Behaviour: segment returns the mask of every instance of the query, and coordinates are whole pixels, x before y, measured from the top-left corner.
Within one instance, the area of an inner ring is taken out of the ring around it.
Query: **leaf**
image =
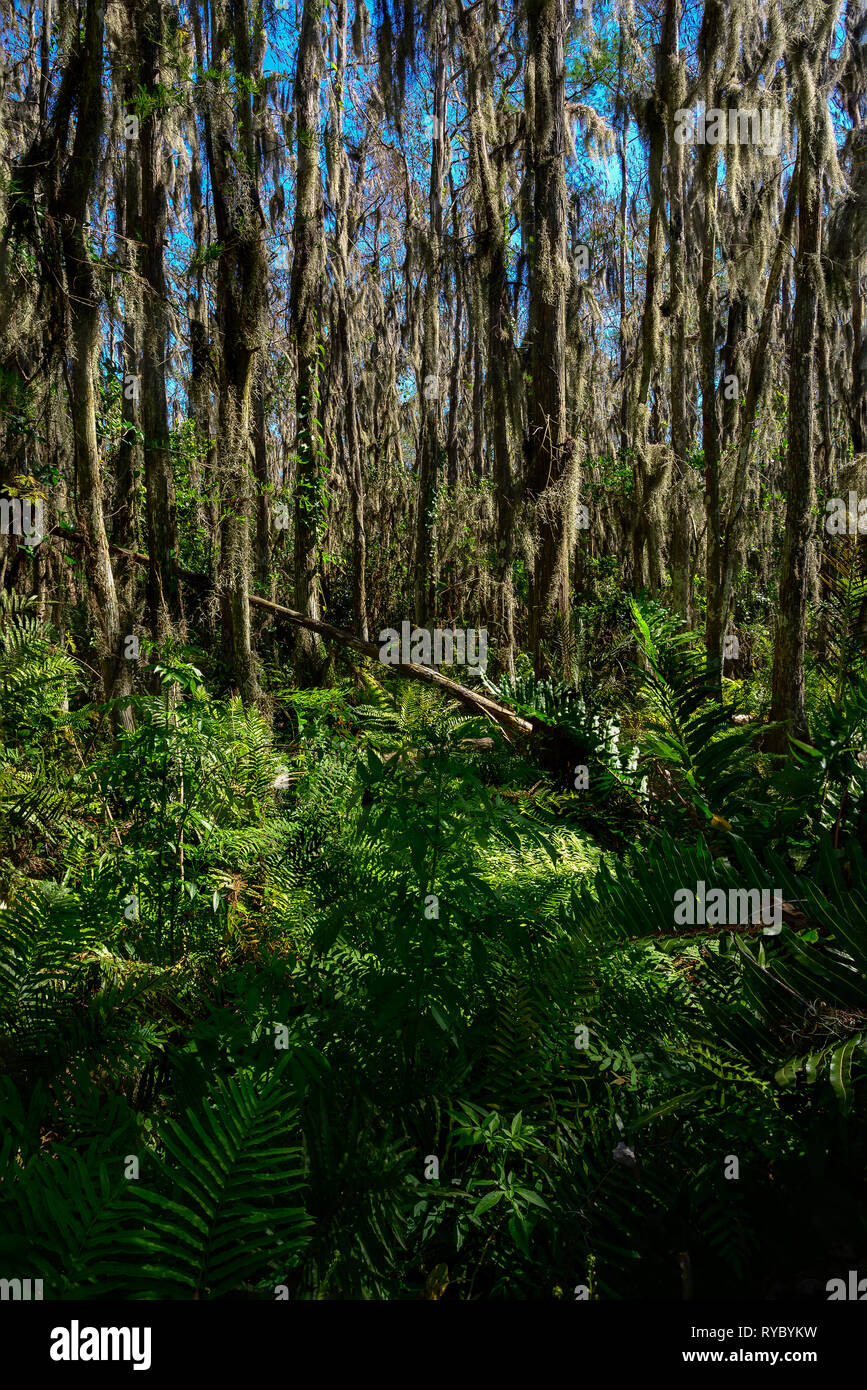
[[[797,1057],[792,1059],[776,1071],[775,1076],[777,1083],[783,1086],[790,1086],[794,1084],[796,1079],[797,1073],[803,1068],[803,1059]]]
[[[431,999],[429,1006],[433,1017],[440,1028],[450,1037],[454,1038],[454,1030],[452,1025],[442,1010],[436,1002]]]
[[[424,1297],[429,1300],[437,1300],[441,1298],[450,1283],[448,1266],[444,1263],[438,1263],[426,1279]]]
[[[483,1196],[476,1206],[472,1214],[474,1218],[479,1216],[490,1209],[503,1198],[504,1194],[501,1189],[496,1189]]]
[[[509,1231],[515,1243],[523,1254],[528,1258],[530,1257],[529,1242],[529,1230],[527,1225],[522,1218],[515,1215],[510,1218],[508,1225]]]
[[[852,1056],[860,1040],[860,1035],[850,1039],[834,1050],[830,1062],[830,1078],[831,1084],[844,1110],[848,1110],[852,1102],[851,1079]]]
[[[519,1190],[519,1195],[531,1204],[546,1210],[550,1209],[548,1203],[535,1190],[523,1188]]]
[[[806,1058],[805,1067],[805,1077],[807,1084],[814,1084],[818,1079],[818,1065],[822,1058],[823,1054],[821,1051],[812,1053]]]

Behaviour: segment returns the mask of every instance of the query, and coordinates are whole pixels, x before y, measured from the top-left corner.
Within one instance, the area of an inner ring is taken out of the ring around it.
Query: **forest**
[[[4,1299],[178,1301],[836,1301],[867,1297],[867,540],[867,0],[0,0],[0,1293]]]

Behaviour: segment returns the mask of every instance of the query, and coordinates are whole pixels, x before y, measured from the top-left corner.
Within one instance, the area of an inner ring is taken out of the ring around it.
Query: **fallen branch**
[[[390,670],[438,688],[459,702],[515,733],[528,734],[532,732],[532,724],[486,696],[461,685],[429,667],[415,663],[389,663]],[[320,620],[313,619],[282,605],[248,593],[249,606],[283,617],[293,624],[311,631],[378,661],[380,649],[375,645],[361,640],[351,633]],[[110,544],[110,551],[143,566],[149,565],[148,555]],[[84,536],[61,527],[54,527],[51,533],[52,538],[64,539],[80,545],[84,542]],[[208,586],[210,582],[206,576],[179,568],[176,572],[181,580],[202,586]]]

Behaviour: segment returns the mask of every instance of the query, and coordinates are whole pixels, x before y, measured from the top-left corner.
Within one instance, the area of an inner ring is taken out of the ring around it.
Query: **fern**
[[[738,796],[750,776],[750,760],[746,754],[755,732],[748,727],[731,727],[738,706],[719,704],[708,681],[703,654],[697,650],[692,634],[682,630],[679,622],[658,604],[631,601],[640,650],[646,663],[642,692],[650,714],[643,748],[655,761],[657,771],[651,791],[662,797],[662,804],[676,816],[684,814],[677,807],[691,810],[697,824],[707,828],[717,819],[736,820]]]
[[[818,616],[821,632],[822,651],[817,664],[836,702],[840,703],[847,685],[867,660],[867,630],[864,623],[867,610],[867,576],[861,575],[861,549],[855,537],[844,544],[843,554],[836,553],[830,545],[825,547],[823,579],[826,589]]]

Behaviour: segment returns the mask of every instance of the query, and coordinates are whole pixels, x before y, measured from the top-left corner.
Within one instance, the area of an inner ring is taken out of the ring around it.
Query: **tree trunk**
[[[775,309],[778,303],[783,266],[789,255],[797,203],[799,160],[796,164],[789,186],[777,241],[768,271],[761,319],[751,361],[747,389],[740,421],[737,459],[723,541],[720,585],[708,592],[708,622],[711,626],[711,636],[708,640],[708,672],[712,670],[710,652],[721,651],[722,638],[729,617],[736,564],[746,520],[746,502],[750,446],[757,413],[766,377]]]
[[[452,362],[449,385],[449,402],[445,446],[446,470],[448,486],[453,491],[457,488],[459,479],[459,420],[461,399],[460,376],[463,351],[464,287],[464,275],[459,259],[455,256],[452,271],[454,278],[454,309],[452,331]],[[448,177],[452,207],[452,230],[455,248],[460,244],[459,201],[456,193],[452,171],[449,169]]]
[[[189,414],[194,424],[197,455],[192,467],[192,481],[203,500],[197,503],[197,514],[208,541],[209,573],[215,574],[219,529],[219,489],[216,466],[214,403],[212,394],[214,386],[214,366],[211,355],[211,322],[203,259],[209,239],[208,209],[203,199],[202,161],[197,121],[190,124],[191,168],[189,179],[189,193],[196,264],[194,288],[189,301],[189,321],[191,364],[189,391]],[[207,69],[208,63],[204,47],[199,6],[193,3],[191,12],[196,62],[200,69]]]
[[[494,579],[497,589],[498,665],[513,673],[515,658],[515,603],[512,580],[515,492],[509,433],[510,413],[506,405],[513,387],[512,370],[514,347],[511,330],[508,285],[508,209],[490,157],[490,142],[494,128],[494,116],[481,26],[467,9],[461,13],[461,25],[468,61],[468,102],[474,187],[479,189],[475,214],[479,266],[487,287],[488,405],[493,447],[493,470],[496,510],[496,548]]]
[[[722,672],[726,614],[723,602],[723,543],[720,486],[720,434],[717,404],[715,339],[716,322],[715,264],[717,248],[717,181],[718,159],[716,146],[704,145],[701,149],[699,164],[704,213],[702,243],[699,318],[702,410],[702,438],[705,478],[706,557],[706,668],[709,682],[720,699],[722,695]]]
[[[255,386],[253,418],[254,453],[254,469],[256,488],[255,569],[257,583],[266,596],[273,595],[274,581],[271,571],[271,530],[272,524],[270,483],[267,443],[265,388],[264,373],[260,373]]]
[[[83,550],[105,699],[127,695],[131,689],[130,673],[123,656],[119,609],[103,513],[103,485],[96,429],[97,406],[95,380],[101,344],[99,291],[86,235],[87,205],[92,188],[103,123],[102,87],[104,10],[102,0],[88,0],[77,59],[80,73],[77,91],[77,120],[73,149],[57,199],[55,214],[61,226],[69,313],[72,332],[72,357],[69,380],[77,484],[79,524],[86,543]],[[118,720],[125,728],[132,729],[131,711],[127,708],[118,712]]]
[[[250,522],[253,506],[251,491],[251,397],[255,356],[260,351],[266,274],[262,234],[264,220],[258,194],[254,125],[251,105],[252,65],[246,0],[212,0],[213,63],[218,71],[226,67],[233,46],[236,76],[234,109],[226,102],[224,90],[210,94],[206,114],[206,138],[211,171],[216,228],[220,249],[217,278],[217,298],[222,345],[218,421],[217,462],[223,493],[218,581],[226,642],[237,687],[245,699],[254,700],[260,692],[252,646],[248,599],[251,570]]]
[[[182,620],[181,593],[176,574],[178,539],[169,429],[165,366],[168,349],[166,312],[167,294],[163,249],[166,232],[166,195],[162,177],[163,127],[159,93],[163,39],[163,12],[161,0],[143,0],[136,6],[141,85],[150,98],[148,109],[142,116],[140,130],[141,186],[141,266],[144,278],[141,375],[141,400],[149,557],[148,606],[153,641],[161,645],[175,624]]]
[[[798,199],[799,233],[795,272],[796,287],[788,394],[788,441],[786,479],[786,521],[781,567],[770,720],[780,725],[768,735],[768,748],[784,753],[789,734],[804,740],[809,737],[805,704],[804,664],[807,587],[809,568],[808,551],[813,532],[815,489],[813,466],[813,376],[816,320],[819,293],[822,210],[822,158],[824,126],[817,111],[815,97],[816,71],[807,69],[808,58],[799,53],[796,60],[799,80],[799,140]],[[832,2],[823,18],[816,67],[823,67],[838,5]]]
[[[138,249],[141,243],[141,163],[137,142],[126,141],[123,157],[123,180],[119,180],[118,225],[124,274],[122,291],[124,308],[122,367],[123,385],[121,403],[122,431],[118,449],[114,506],[111,521],[111,540],[121,547],[134,548],[138,541],[136,496],[141,469],[141,417],[138,392],[134,386],[139,370],[141,302],[139,260]],[[116,582],[122,614],[130,613],[134,601],[135,575],[131,567],[121,560],[116,569]],[[134,74],[128,74],[122,88],[125,113],[129,113],[135,89]],[[135,22],[128,10],[130,27]]]
[[[442,273],[442,191],[444,172],[446,101],[446,20],[444,11],[435,13],[433,72],[433,122],[429,203],[429,231],[427,248],[421,369],[420,426],[418,449],[418,491],[415,557],[415,620],[418,626],[426,626],[437,616],[437,518],[441,453],[442,407],[440,397],[440,337],[439,304]]]
[[[619,145],[620,175],[619,236],[619,368],[621,391],[620,416],[620,448],[622,459],[626,458],[628,446],[629,397],[627,389],[626,288],[627,222],[628,190],[627,146],[629,123],[629,110],[625,96],[622,91],[624,54],[624,36],[621,24],[618,64],[618,82],[617,105],[619,109],[621,125]]]
[[[665,111],[658,95],[654,94],[649,98],[646,115],[649,132],[648,182],[650,199],[644,301],[641,331],[641,367],[633,413],[634,445],[633,477],[634,485],[634,516],[632,538],[632,591],[637,594],[647,587],[655,568],[652,552],[654,547],[652,510],[654,489],[647,457],[649,416],[648,405],[651,384],[659,352],[660,328],[659,284],[662,262],[661,208],[662,202],[662,173],[665,138]],[[651,551],[650,565],[647,558],[648,547]]]
[[[299,41],[295,90],[297,133],[297,172],[294,250],[291,284],[291,329],[297,356],[296,395],[296,453],[294,586],[296,609],[318,621],[321,610],[318,558],[320,533],[325,518],[323,461],[321,455],[321,388],[320,355],[322,348],[320,309],[324,279],[324,238],[322,196],[320,182],[320,88],[322,57],[319,29],[323,0],[305,0]],[[297,657],[300,670],[310,679],[321,666],[324,655],[319,639],[309,629],[299,633]]]
[[[564,64],[565,0],[529,0],[526,116],[529,140],[528,156],[534,171],[533,206],[533,243],[530,263],[529,346],[530,364],[526,488],[535,513],[536,553],[529,586],[529,628],[533,667],[538,676],[546,673],[550,663],[542,647],[560,621],[561,631],[568,624],[569,604],[568,559],[576,445],[566,432],[566,296],[569,274],[566,252],[565,117],[565,77]]]
[[[867,453],[867,324],[864,313],[864,298],[861,275],[863,251],[867,249],[862,243],[860,248],[861,254],[854,256],[850,276],[850,287],[852,311],[852,334],[850,414],[854,453]],[[852,186],[860,191],[861,198],[867,200],[867,128],[861,126],[857,103],[853,102],[851,109],[855,126],[853,131]]]
[[[337,351],[340,357],[343,388],[343,416],[347,479],[352,509],[353,619],[356,634],[366,642],[368,635],[368,621],[366,583],[366,540],[364,472],[356,396],[353,337],[348,305],[350,242],[350,219],[357,216],[355,205],[357,190],[352,195],[349,162],[343,140],[342,100],[346,54],[347,0],[337,0],[336,17],[337,72],[335,98],[335,141],[338,147],[339,171],[336,193],[332,200],[335,207],[335,279]],[[366,145],[359,153],[359,167],[363,171]]]
[[[688,436],[686,382],[686,254],[684,219],[684,148],[675,141],[676,112],[684,106],[686,88],[684,68],[679,54],[680,0],[666,0],[662,52],[668,118],[670,258],[670,311],[672,324],[670,381],[672,454],[673,458],[669,568],[671,576],[673,611],[689,623],[690,617],[690,512],[688,486]]]

